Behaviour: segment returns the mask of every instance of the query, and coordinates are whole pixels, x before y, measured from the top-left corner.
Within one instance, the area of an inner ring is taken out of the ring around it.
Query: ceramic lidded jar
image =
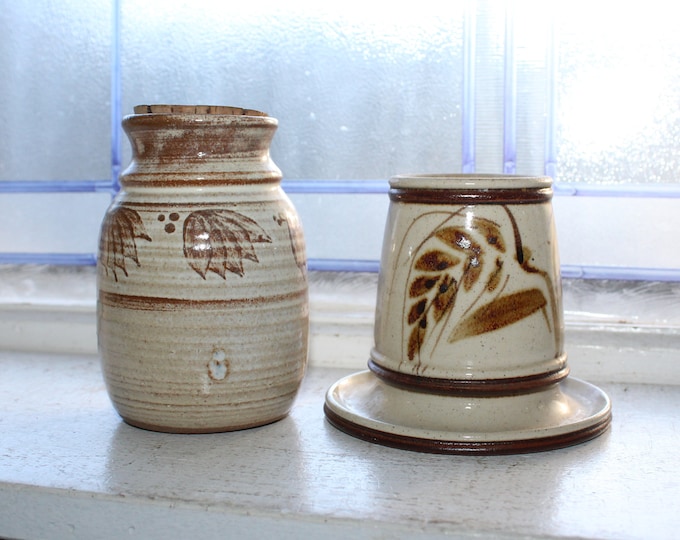
[[[228,107],[177,106],[135,106],[135,113],[123,119],[123,126],[132,144],[132,163],[120,177],[121,189],[105,216],[100,233],[98,265],[98,339],[104,377],[111,400],[124,421],[136,426],[159,431],[190,433],[229,431],[275,422],[289,412],[305,371],[308,347],[308,298],[304,241],[297,213],[280,187],[281,173],[270,158],[269,149],[278,121],[261,112]]]
[[[505,393],[555,382],[567,376],[567,362],[563,347],[563,322],[558,254],[551,203],[551,180],[546,177],[503,177],[479,175],[437,176],[397,176],[390,181],[391,205],[386,229],[389,235],[384,244],[375,328],[375,343],[369,365],[375,372],[388,379],[434,390],[492,391],[495,387]]]
[[[367,370],[347,376],[328,388],[324,409],[330,424],[356,437],[394,447],[427,452],[469,454],[504,454],[548,450],[584,442],[604,433],[611,421],[611,404],[607,395],[594,385],[568,376],[567,356],[563,347],[563,317],[557,244],[551,203],[552,191],[550,178],[500,175],[399,175],[390,180],[390,204],[385,232],[378,285],[374,339]]]

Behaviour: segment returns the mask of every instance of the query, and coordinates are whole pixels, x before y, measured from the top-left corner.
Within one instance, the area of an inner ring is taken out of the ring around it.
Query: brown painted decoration
[[[305,371],[308,346],[308,308],[305,245],[297,213],[280,187],[281,173],[269,157],[269,146],[277,126],[277,120],[255,110],[219,106],[141,105],[122,122],[133,147],[132,162],[120,179],[122,188],[104,218],[100,236],[98,267],[98,338],[104,376],[112,403],[127,423],[156,431],[195,433],[237,430],[277,421],[289,412]]]
[[[550,449],[588,440],[607,428],[611,416],[609,398],[596,387],[568,377],[567,355],[563,349],[563,322],[558,254],[551,204],[551,182],[550,178],[483,175],[419,175],[394,177],[391,181],[390,202],[380,274],[375,326],[375,344],[368,363],[369,370],[341,380],[327,392],[325,410],[331,424],[362,439],[413,450],[454,453],[510,453]]]

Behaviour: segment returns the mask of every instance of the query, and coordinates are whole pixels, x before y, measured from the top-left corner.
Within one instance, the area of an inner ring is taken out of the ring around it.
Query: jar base
[[[433,453],[456,454],[513,454],[551,450],[581,443],[594,438],[605,432],[611,422],[611,404],[607,395],[597,387],[578,379],[569,378],[538,391],[522,395],[495,397],[477,397],[447,396],[410,390],[390,385],[369,371],[362,371],[339,380],[328,390],[324,409],[327,418],[332,425],[350,435],[375,443],[407,450]]]
[[[531,375],[490,379],[446,379],[407,374],[383,367],[372,358],[368,362],[369,369],[377,376],[390,384],[411,390],[437,394],[479,397],[506,396],[537,391],[565,379],[569,373],[569,368],[566,363],[566,354],[561,354],[556,363],[560,368]]]
[[[121,415],[122,420],[130,426],[148,431],[176,434],[201,434],[220,433],[245,430],[268,425],[280,421],[288,415],[289,411],[272,418],[240,424],[230,424],[219,426],[211,426],[191,428],[187,427],[168,426],[158,425],[132,419]]]

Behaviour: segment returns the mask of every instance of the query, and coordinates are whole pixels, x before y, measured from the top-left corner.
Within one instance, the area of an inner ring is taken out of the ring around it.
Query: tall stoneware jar
[[[120,178],[121,189],[104,218],[100,235],[98,265],[98,339],[104,377],[113,406],[128,424],[157,431],[188,433],[228,431],[253,427],[279,420],[289,412],[304,374],[308,348],[308,296],[304,240],[297,213],[280,187],[281,173],[270,158],[269,149],[278,121],[261,112],[228,107],[143,105],[122,121],[132,146],[132,162]]]

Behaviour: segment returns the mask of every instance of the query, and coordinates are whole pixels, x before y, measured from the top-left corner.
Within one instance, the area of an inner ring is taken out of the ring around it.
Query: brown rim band
[[[324,405],[324,412],[329,422],[338,429],[350,435],[366,441],[404,450],[441,454],[494,455],[514,454],[546,451],[574,445],[593,439],[603,433],[611,423],[611,413],[607,414],[601,421],[574,432],[532,439],[528,439],[504,441],[469,441],[463,440],[455,441],[447,440],[425,439],[381,431],[351,422],[342,417]]]
[[[428,204],[532,204],[551,201],[553,191],[551,187],[541,188],[499,189],[486,189],[468,190],[391,188],[388,193],[391,201],[398,202]]]
[[[206,187],[230,185],[270,185],[281,184],[281,174],[277,171],[258,171],[256,178],[253,172],[241,171],[233,171],[226,173],[219,173],[200,171],[194,171],[183,173],[170,172],[161,170],[160,172],[139,172],[123,173],[120,178],[121,185],[125,187]]]
[[[398,387],[416,391],[454,396],[459,395],[474,397],[494,397],[521,394],[540,390],[552,384],[559,382],[567,377],[569,370],[567,366],[555,371],[522,377],[495,379],[480,379],[476,380],[464,379],[445,379],[412,375],[390,370],[379,365],[371,359],[367,362],[369,369],[376,375],[387,383]]]

